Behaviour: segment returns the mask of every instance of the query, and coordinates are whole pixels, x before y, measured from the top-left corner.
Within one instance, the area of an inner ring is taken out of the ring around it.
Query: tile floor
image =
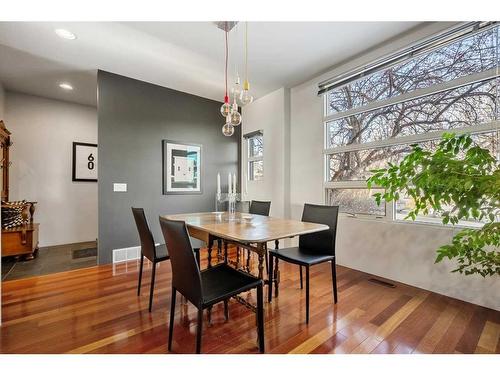
[[[2,258],[2,280],[13,280],[71,270],[95,266],[97,263],[97,253],[96,249],[98,244],[94,241],[40,248],[36,258],[29,261],[17,260],[13,257],[6,257]]]

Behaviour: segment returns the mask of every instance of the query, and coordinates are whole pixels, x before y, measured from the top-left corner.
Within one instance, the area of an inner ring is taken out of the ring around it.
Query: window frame
[[[409,101],[425,97],[479,82],[493,80],[497,86],[497,103],[500,99],[500,72],[498,64],[497,67],[444,82],[427,87],[418,89],[389,98],[371,102],[362,106],[335,113],[329,113],[329,90],[322,93],[323,99],[322,119],[324,136],[323,153],[323,188],[324,202],[328,205],[328,189],[353,189],[368,188],[365,180],[350,181],[346,180],[340,181],[329,181],[330,175],[329,155],[355,151],[372,150],[378,148],[413,144],[428,141],[439,140],[444,133],[451,132],[458,134],[478,134],[490,132],[497,132],[497,136],[500,137],[500,121],[498,109],[494,120],[453,129],[444,129],[398,137],[361,143],[353,143],[329,148],[329,136],[328,124],[333,121],[342,119],[350,116],[357,115]],[[397,202],[385,202],[385,216],[365,213],[358,214],[346,213],[342,214],[352,217],[356,217],[403,223],[408,221],[397,217]],[[424,217],[411,223],[422,225],[444,225],[433,220],[426,221]],[[474,222],[459,222],[458,226],[469,227],[478,226]],[[373,189],[382,188],[379,186],[373,186]],[[492,27],[500,27],[496,25]],[[500,29],[496,32],[500,33]]]
[[[264,180],[264,136],[263,131],[259,130],[261,131],[254,132],[244,135],[246,151],[245,153],[246,157],[246,169],[247,181],[255,182]],[[250,143],[253,139],[261,136],[262,140],[262,154],[258,156],[250,156]],[[258,162],[262,162],[262,178],[258,179],[251,178],[251,166],[254,162]]]

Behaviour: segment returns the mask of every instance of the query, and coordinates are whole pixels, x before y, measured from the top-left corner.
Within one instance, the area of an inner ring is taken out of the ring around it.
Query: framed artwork
[[[201,175],[202,170],[201,157],[202,146],[198,144],[185,143],[167,140],[162,140],[163,168],[163,194],[202,194]]]
[[[97,182],[98,173],[97,166],[97,144],[74,142],[73,143],[72,177],[72,181],[84,181]]]

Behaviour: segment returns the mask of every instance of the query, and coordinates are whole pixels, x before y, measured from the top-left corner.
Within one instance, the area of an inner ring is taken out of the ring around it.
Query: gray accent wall
[[[220,171],[223,191],[227,191],[227,173],[236,173],[240,176],[240,127],[236,127],[235,134],[231,137],[222,136],[221,129],[224,120],[218,111],[222,103],[102,71],[98,71],[98,144],[99,150],[98,169],[99,234],[98,238],[99,264],[112,262],[112,250],[140,245],[139,239],[130,207],[143,207],[156,242],[164,243],[158,223],[158,215],[190,212],[213,211],[215,207],[216,175]],[[202,144],[202,194],[192,195],[162,195],[162,143],[163,139]],[[113,192],[113,183],[127,183],[127,192]]]

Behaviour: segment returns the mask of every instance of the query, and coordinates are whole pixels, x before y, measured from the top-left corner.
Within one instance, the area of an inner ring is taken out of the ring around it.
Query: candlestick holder
[[[232,210],[233,212],[232,216],[236,216],[234,214],[236,210],[236,202],[240,201],[241,195],[238,193],[216,193],[215,198],[215,211],[219,212],[226,211],[230,214]]]
[[[236,208],[236,193],[229,193],[228,196],[228,204],[229,220],[234,220],[235,216]]]

